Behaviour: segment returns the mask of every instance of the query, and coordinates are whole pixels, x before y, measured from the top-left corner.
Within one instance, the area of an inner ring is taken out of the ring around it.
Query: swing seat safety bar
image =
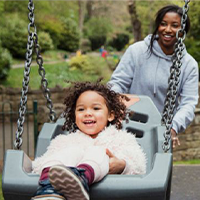
[[[170,191],[172,171],[172,152],[164,153],[162,146],[164,139],[163,134],[165,130],[165,126],[161,126],[161,116],[157,109],[149,97],[143,96],[139,96],[139,101],[129,107],[135,113],[130,118],[128,124],[124,123],[123,127],[136,135],[138,143],[142,146],[147,157],[147,173],[144,175],[107,175],[101,182],[93,184],[90,188],[90,200],[148,200],[152,199],[157,200],[167,200],[170,195]],[[31,173],[32,167],[32,161],[22,150],[7,150],[4,161],[4,166],[2,180],[2,187],[5,200],[12,200],[16,199],[25,200],[30,200],[34,194],[38,186],[39,175]],[[49,145],[51,140],[59,134],[68,134],[61,129],[64,122],[63,117],[55,123],[45,123],[39,135],[36,150],[36,157],[40,156],[47,150],[47,146]]]

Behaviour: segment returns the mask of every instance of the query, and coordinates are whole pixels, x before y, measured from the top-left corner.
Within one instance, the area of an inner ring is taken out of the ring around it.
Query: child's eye
[[[94,110],[100,110],[102,108],[98,107],[94,107]]]
[[[84,111],[84,108],[78,108],[77,111],[82,112],[80,111]]]

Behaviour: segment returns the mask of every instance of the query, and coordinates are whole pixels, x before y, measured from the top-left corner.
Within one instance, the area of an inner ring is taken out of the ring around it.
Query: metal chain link
[[[175,48],[173,56],[172,65],[170,69],[170,76],[168,80],[168,86],[166,98],[165,100],[163,112],[161,121],[166,127],[166,131],[165,129],[164,136],[163,149],[166,153],[170,148],[171,132],[172,123],[174,112],[176,101],[177,93],[178,89],[179,79],[181,72],[181,67],[182,65],[181,60],[183,56],[184,45],[183,42],[185,38],[186,34],[185,29],[187,17],[187,13],[189,9],[188,3],[189,5],[190,0],[185,0],[185,4],[182,9],[183,9],[183,14],[181,18],[181,28],[176,34],[177,41],[175,45]]]
[[[49,115],[50,121],[54,122],[56,118],[56,114],[54,110],[53,109],[53,103],[52,103],[50,90],[48,88],[48,82],[46,78],[45,77],[45,73],[46,73],[44,68],[43,65],[43,59],[40,53],[40,47],[38,43],[38,37],[36,33],[35,32],[34,37],[35,51],[37,56],[36,60],[39,67],[39,69],[38,71],[42,79],[41,80],[41,84],[44,96],[45,97],[47,101],[46,105],[50,112]]]
[[[50,112],[49,117],[52,122],[56,119],[56,115],[53,109],[53,105],[51,100],[50,97],[50,92],[48,88],[47,89],[48,83],[45,77],[45,70],[43,66],[42,67],[43,61],[42,57],[40,54],[40,48],[38,43],[38,39],[36,31],[36,27],[34,21],[34,7],[33,0],[29,0],[28,7],[29,12],[28,17],[30,22],[28,25],[28,33],[27,50],[25,58],[24,76],[22,84],[22,92],[19,109],[19,117],[17,123],[16,140],[15,138],[14,145],[15,149],[20,149],[21,146],[23,141],[22,138],[24,121],[25,121],[26,108],[27,100],[28,87],[29,83],[30,67],[32,62],[33,46],[35,49],[35,53],[36,51],[37,56],[36,60],[39,66],[39,73],[42,78],[41,83],[44,95],[47,101],[47,107],[49,108]]]

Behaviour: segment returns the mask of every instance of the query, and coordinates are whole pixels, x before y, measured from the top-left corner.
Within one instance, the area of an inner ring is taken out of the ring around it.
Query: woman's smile
[[[181,27],[181,20],[180,16],[177,13],[171,12],[167,13],[166,13],[158,28],[158,35],[159,37],[158,42],[160,45],[163,51],[166,55],[170,55],[173,54],[174,49],[174,45],[176,42],[177,41],[176,37],[176,33]]]

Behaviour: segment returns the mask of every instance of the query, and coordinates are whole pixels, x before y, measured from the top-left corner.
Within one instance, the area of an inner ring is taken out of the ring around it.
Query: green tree
[[[42,31],[43,31],[50,34],[52,41],[53,39],[53,44],[56,49],[60,41],[61,34],[63,30],[63,25],[61,21],[58,17],[51,15],[53,16],[48,15],[44,15],[44,16],[38,19],[37,24],[37,30]]]
[[[43,32],[39,32],[38,34],[39,44],[41,48],[41,52],[42,52],[53,49],[53,42],[51,38],[49,33],[45,32],[41,31]]]
[[[1,40],[0,42],[0,80],[5,80],[8,75],[8,73],[10,69],[11,65],[12,57],[8,50],[6,49],[1,46]]]
[[[0,1],[0,16],[3,16],[4,10],[4,6],[5,2],[4,1]]]
[[[15,14],[11,15],[7,15],[5,19],[7,19],[6,20],[3,25],[4,28],[2,29],[1,34],[2,46],[6,48],[10,51],[13,56],[13,57],[24,58],[25,56],[27,41],[28,32],[27,28],[27,24],[25,21],[21,19],[19,15]]]
[[[101,18],[93,17],[86,23],[85,28],[85,33],[86,37],[88,37],[91,42],[92,48],[92,50],[95,50],[99,48],[106,43],[106,40],[108,35],[111,30],[112,32],[112,26],[110,22],[107,18]]]
[[[191,26],[190,31],[188,35],[189,37],[192,36],[198,41],[200,40],[200,22],[199,24],[200,18],[200,14],[199,16],[200,10],[200,3],[198,2],[191,2],[189,5],[189,9],[188,13],[191,21]]]
[[[73,20],[69,18],[67,20],[66,18],[62,20],[63,24],[63,29],[60,35],[60,38],[58,48],[61,49],[68,51],[72,51],[71,52],[75,51],[79,48],[80,34],[79,32],[77,23]]]
[[[10,15],[12,13],[16,13],[20,15],[20,19],[21,17],[24,21],[25,20],[27,19],[28,21],[27,14],[29,12],[28,9],[28,1],[5,1],[4,8],[5,15],[6,14]]]

